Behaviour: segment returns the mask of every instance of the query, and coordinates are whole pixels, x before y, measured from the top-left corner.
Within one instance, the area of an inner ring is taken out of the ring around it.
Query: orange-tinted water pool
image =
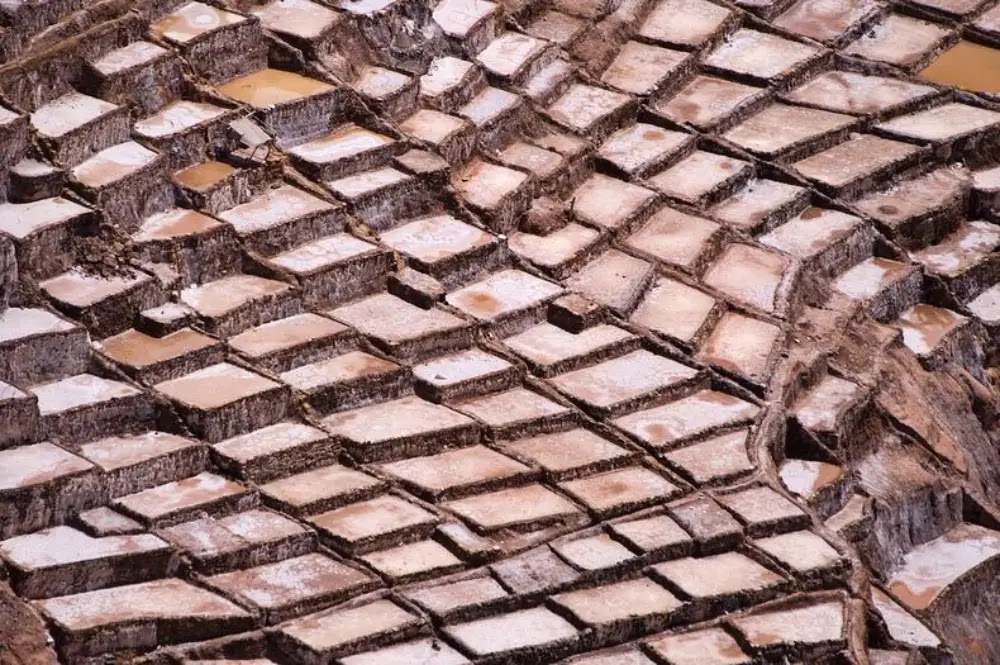
[[[992,93],[1000,93],[1000,49],[990,47],[967,41],[962,41],[946,51],[926,68],[920,72],[919,77],[930,82],[955,86],[972,91]]]

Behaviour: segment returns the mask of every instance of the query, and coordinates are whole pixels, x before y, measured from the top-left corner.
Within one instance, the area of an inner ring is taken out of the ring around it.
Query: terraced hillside
[[[1000,6],[992,0],[586,0],[0,0],[0,664],[9,665],[136,663],[202,665],[841,665],[1000,664],[1000,165]]]

